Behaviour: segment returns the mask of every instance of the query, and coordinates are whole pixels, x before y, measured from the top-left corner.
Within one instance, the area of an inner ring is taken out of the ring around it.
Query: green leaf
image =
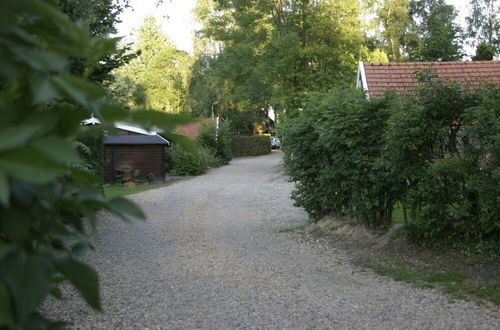
[[[4,173],[0,171],[0,204],[7,206],[9,205],[10,195],[10,186],[9,181],[7,177]]]
[[[12,150],[0,156],[0,169],[9,174],[22,180],[33,183],[41,184],[48,183],[64,173],[64,168],[59,165],[37,149],[29,147],[25,147]]]
[[[20,146],[24,144],[38,132],[43,128],[43,123],[35,123],[30,121],[25,123],[22,125],[17,125],[13,127],[4,127],[0,133],[0,151],[4,151]]]
[[[88,171],[83,170],[75,168],[71,168],[71,178],[77,182],[83,185],[93,185],[97,184],[102,183],[102,179],[96,175]]]
[[[101,306],[99,292],[99,283],[98,276],[95,270],[90,266],[70,257],[62,257],[58,258],[54,258],[54,262],[59,270],[61,271],[75,287],[90,306],[95,309],[101,311]]]
[[[2,281],[0,281],[0,326],[14,327],[13,326],[13,312],[10,294]]]
[[[117,198],[110,199],[107,204],[108,206],[107,208],[114,213],[125,219],[127,215],[130,216],[141,219],[145,219],[145,215],[139,207],[128,199],[121,197],[115,197]]]
[[[97,99],[105,96],[104,91],[97,85],[89,82],[85,80],[74,76],[66,75],[61,75],[53,78],[54,84],[57,85],[60,90],[66,94],[75,101],[81,105],[88,106],[90,99]]]
[[[131,112],[131,122],[139,124],[147,128],[155,127],[162,128],[166,128],[169,130],[174,127],[178,125],[182,125],[187,124],[195,120],[190,116],[181,114],[172,114],[163,112],[147,110],[139,110]]]
[[[45,257],[38,255],[29,256],[23,252],[10,254],[0,265],[0,273],[5,280],[9,285],[14,297],[14,306],[15,304],[19,323],[23,324],[27,317],[36,311],[41,305],[44,299],[49,293],[51,285],[50,280],[55,271],[50,261]]]
[[[39,140],[32,145],[36,148],[52,159],[54,161],[60,164],[74,164],[79,162],[80,160],[78,155],[70,142],[55,136],[50,136]]]
[[[53,84],[50,76],[46,75],[38,75],[33,77],[30,84],[32,93],[33,93],[34,103],[43,103],[51,101],[51,100],[60,98],[60,94],[57,89]]]
[[[196,153],[198,150],[196,143],[192,140],[183,135],[177,133],[169,132],[164,132],[160,134],[162,135],[169,140],[180,145],[182,148],[192,153]]]

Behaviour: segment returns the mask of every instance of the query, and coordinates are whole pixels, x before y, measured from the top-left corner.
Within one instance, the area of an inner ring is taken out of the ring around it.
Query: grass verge
[[[453,298],[460,299],[472,299],[479,303],[484,303],[485,300],[492,302],[496,305],[500,305],[500,283],[478,287],[470,284],[465,274],[460,272],[447,272],[443,271],[433,272],[428,272],[415,269],[406,261],[398,260],[393,261],[387,261],[378,265],[372,265],[372,268],[378,275],[391,277],[396,281],[402,281],[412,283],[424,288],[440,288],[445,292],[452,295]]]

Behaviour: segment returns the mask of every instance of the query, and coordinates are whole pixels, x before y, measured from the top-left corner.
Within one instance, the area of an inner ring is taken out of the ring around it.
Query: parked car
[[[280,140],[280,139],[276,137],[272,137],[271,140],[271,145],[272,149],[279,149],[281,145]]]

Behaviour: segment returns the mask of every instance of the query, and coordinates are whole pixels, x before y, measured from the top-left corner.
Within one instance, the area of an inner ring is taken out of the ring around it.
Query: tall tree
[[[216,53],[208,56],[207,67],[218,86],[218,91],[226,91],[224,102],[218,102],[218,106],[227,106],[227,112],[245,112],[264,117],[269,107],[284,110],[289,114],[302,106],[302,101],[307,93],[316,90],[324,90],[337,86],[352,84],[357,62],[360,58],[363,39],[359,17],[360,12],[359,3],[350,1],[314,0],[246,0],[224,1],[214,1],[212,10],[200,11],[205,15],[199,19],[203,22],[202,37],[216,42],[219,46]]]
[[[409,0],[386,0],[383,4],[377,11],[378,18],[379,22],[382,26],[383,30],[381,34],[383,38],[388,44],[387,51],[390,60],[395,61],[400,61],[403,59],[401,50],[404,37],[408,30],[411,22],[409,11]]]
[[[127,104],[132,107],[141,106],[143,102],[149,107],[155,110],[176,113],[183,111],[184,103],[189,77],[191,58],[186,52],[178,50],[166,35],[161,31],[161,27],[154,18],[150,16],[145,18],[144,22],[135,33],[135,42],[133,50],[141,54],[125,66],[117,70],[115,74],[116,83],[110,86],[116,98],[120,99],[120,93],[131,94],[137,96],[134,102]],[[134,83],[130,86],[133,90],[121,91],[122,81],[128,81]]]
[[[462,30],[458,24],[454,22],[457,17],[457,11],[453,5],[446,4],[444,0],[413,0],[410,4],[410,12],[413,24],[414,24],[418,38],[418,46],[414,51],[409,53],[410,59],[421,61],[453,61],[460,60],[463,56],[461,48],[462,40],[461,36]]]
[[[128,5],[129,0],[95,0],[91,1],[85,0],[58,0],[57,3],[62,12],[68,16],[72,22],[85,21],[88,25],[91,36],[99,36],[106,37],[117,32],[116,25],[119,21],[119,16]],[[81,76],[85,74],[92,81],[101,83],[112,80],[111,71],[129,62],[136,54],[130,53],[128,47],[124,47],[116,49],[103,55],[101,59],[96,63],[89,63],[81,57],[73,57],[71,61],[71,73]]]
[[[472,44],[475,45],[481,42],[493,48],[495,56],[496,55],[500,54],[500,0],[470,0],[469,4],[470,8],[469,15],[466,19],[467,23],[467,36],[473,39]]]

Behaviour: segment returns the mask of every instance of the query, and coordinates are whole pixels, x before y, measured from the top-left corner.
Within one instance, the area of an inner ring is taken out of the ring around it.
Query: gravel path
[[[317,243],[304,242],[292,234],[280,231],[304,223],[307,217],[303,211],[293,207],[289,197],[292,187],[279,172],[280,151],[267,156],[234,159],[230,165],[212,171],[208,174],[162,188],[137,194],[131,197],[147,211],[148,221],[129,225],[105,215],[94,241],[98,253],[88,257],[100,273],[105,314],[95,314],[74,298],[59,305],[51,303],[49,315],[69,319],[77,328],[114,329],[200,329],[266,328],[309,329],[498,329],[500,324],[499,312],[466,302],[449,303],[446,296],[435,290],[422,289],[354,269],[344,251]]]

